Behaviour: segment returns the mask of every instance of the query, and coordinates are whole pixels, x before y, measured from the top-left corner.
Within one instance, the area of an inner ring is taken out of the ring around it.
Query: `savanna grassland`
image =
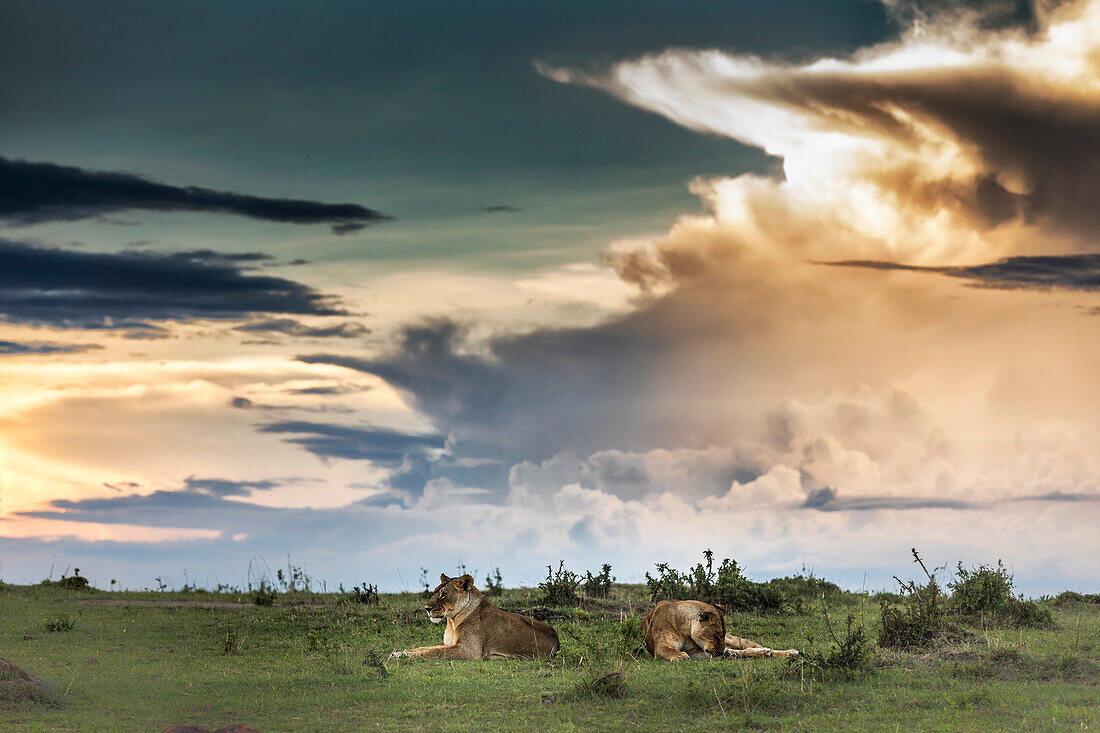
[[[159,731],[172,724],[189,723],[212,729],[240,722],[262,731],[469,730],[751,729],[756,730],[1095,730],[1100,728],[1100,596],[1069,594],[1016,607],[1009,577],[990,567],[956,580],[954,588],[914,583],[897,594],[855,594],[811,578],[798,577],[738,586],[726,624],[731,632],[776,648],[796,647],[805,653],[798,659],[718,659],[677,663],[657,662],[643,654],[639,622],[657,592],[732,592],[708,564],[709,578],[667,571],[646,585],[584,584],[571,575],[551,577],[541,589],[500,589],[492,599],[503,607],[542,616],[558,630],[563,648],[552,661],[461,662],[388,658],[389,651],[441,642],[442,628],[427,622],[421,593],[376,594],[369,587],[338,593],[265,588],[107,593],[69,581],[30,586],[0,585],[0,656],[48,682],[48,688],[13,682],[0,683],[0,731]]]

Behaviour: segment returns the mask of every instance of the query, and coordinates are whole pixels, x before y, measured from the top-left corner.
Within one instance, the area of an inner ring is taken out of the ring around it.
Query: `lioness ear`
[[[445,583],[449,581],[450,579],[445,573],[441,573],[440,577],[440,581],[441,583]]]
[[[700,622],[706,623],[712,620],[713,614],[708,611],[702,611],[698,617]]]
[[[465,574],[459,578],[459,588],[464,591],[468,591],[473,585],[473,580],[472,576],[468,574]]]
[[[720,606],[716,604],[712,604],[722,618],[723,617],[728,614],[724,607]]]

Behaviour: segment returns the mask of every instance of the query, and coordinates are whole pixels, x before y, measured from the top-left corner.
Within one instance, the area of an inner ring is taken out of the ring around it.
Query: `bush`
[[[844,633],[840,636],[835,633],[827,612],[825,612],[826,625],[833,643],[826,650],[807,649],[798,657],[789,660],[785,673],[789,675],[797,671],[801,673],[807,665],[811,668],[813,675],[820,679],[831,677],[851,678],[870,670],[871,653],[869,640],[863,624],[856,625],[854,616],[850,614],[846,617]]]
[[[769,580],[764,585],[778,593],[780,598],[784,601],[792,612],[799,615],[806,615],[821,598],[831,599],[842,593],[841,589],[834,583],[810,576],[800,575]]]
[[[580,581],[576,574],[564,568],[564,561],[560,561],[558,570],[554,571],[552,566],[548,566],[548,575],[546,580],[538,585],[544,594],[539,602],[541,605],[554,607],[575,606],[581,601],[576,591]]]
[[[74,627],[75,623],[68,615],[62,614],[54,618],[46,620],[44,624],[44,630],[48,632],[66,632],[71,631]]]
[[[617,627],[617,631],[619,650],[621,654],[630,656],[635,658],[643,655],[647,652],[642,644],[642,620],[640,616],[632,615],[621,620]]]
[[[723,559],[716,573],[713,565],[714,553],[709,549],[704,552],[705,563],[698,563],[687,573],[681,573],[664,563],[655,564],[659,575],[655,578],[646,572],[646,583],[652,600],[698,600],[721,606],[727,611],[759,612],[778,611],[783,608],[783,596],[777,587],[751,581],[744,577],[736,561],[728,558]]]
[[[1061,606],[1076,603],[1085,603],[1100,604],[1100,593],[1094,594],[1083,594],[1072,591],[1064,591],[1053,599],[1054,606]]]
[[[1007,610],[1005,614],[1005,619],[1008,624],[1015,627],[1048,628],[1055,626],[1052,611],[1048,608],[1033,600],[1025,600],[1021,598],[1010,598]]]
[[[886,597],[880,598],[881,628],[878,639],[879,645],[883,647],[914,648],[926,647],[950,628],[946,621],[944,611],[940,603],[941,591],[933,576],[928,571],[914,548],[911,553],[928,578],[928,583],[922,586],[913,581],[904,582],[895,577],[901,589],[901,607],[895,606]]]
[[[369,584],[364,581],[361,588],[359,585],[354,586],[349,598],[356,603],[366,605],[371,605],[378,604],[380,600],[376,585]]]
[[[592,598],[607,598],[610,593],[612,581],[615,579],[610,576],[611,564],[603,564],[601,572],[594,576],[590,571],[586,572],[585,580],[583,581],[582,588],[585,595]]]
[[[957,579],[947,586],[952,590],[951,603],[962,615],[973,616],[988,614],[1004,615],[1012,598],[1013,579],[999,559],[996,570],[983,564],[974,569],[966,569],[960,561],[957,566]]]
[[[1013,596],[1014,580],[1004,567],[1002,561],[998,560],[996,569],[984,564],[970,570],[958,563],[956,580],[948,585],[953,591],[951,598],[952,605],[962,616],[1000,621],[1008,625],[1019,627],[1053,627],[1053,616],[1050,609],[1033,600],[1027,600]]]
[[[88,579],[80,575],[80,568],[74,568],[74,574],[71,576],[62,575],[60,579],[56,581],[48,580],[41,581],[40,586],[45,587],[52,587],[76,590],[85,590],[90,588]]]
[[[268,584],[265,580],[261,580],[259,586],[252,591],[252,599],[254,604],[258,606],[267,607],[273,606],[274,602],[277,597],[277,593],[274,587]]]
[[[499,597],[503,592],[504,588],[502,582],[502,575],[498,566],[493,574],[486,573],[485,586],[484,594],[491,597]]]

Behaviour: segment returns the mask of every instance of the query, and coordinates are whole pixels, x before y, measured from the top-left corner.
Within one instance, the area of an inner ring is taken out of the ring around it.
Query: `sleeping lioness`
[[[699,601],[665,601],[660,602],[645,618],[642,626],[646,648],[655,658],[674,661],[715,656],[756,657],[785,657],[796,656],[800,653],[795,649],[779,651],[763,647],[755,642],[726,633],[723,610],[711,604]]]
[[[457,578],[450,578],[441,573],[441,582],[424,607],[432,623],[446,622],[443,644],[392,652],[391,657],[422,657],[464,660],[515,658],[539,658],[552,656],[559,648],[558,636],[552,627],[537,620],[502,610],[491,603],[473,584],[473,578],[467,574]]]

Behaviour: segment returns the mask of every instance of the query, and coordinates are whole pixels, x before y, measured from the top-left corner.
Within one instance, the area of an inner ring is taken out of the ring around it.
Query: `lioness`
[[[459,660],[550,657],[559,649],[559,639],[553,628],[537,620],[502,610],[490,602],[473,584],[473,578],[468,574],[454,579],[441,574],[441,582],[424,607],[432,623],[446,622],[443,644],[393,652],[390,657],[423,657]]]
[[[711,604],[695,600],[679,601],[660,601],[645,618],[642,625],[646,648],[655,658],[674,661],[722,655],[740,657],[785,657],[796,656],[800,653],[794,649],[781,651],[766,648],[752,641],[726,633],[723,610]]]

